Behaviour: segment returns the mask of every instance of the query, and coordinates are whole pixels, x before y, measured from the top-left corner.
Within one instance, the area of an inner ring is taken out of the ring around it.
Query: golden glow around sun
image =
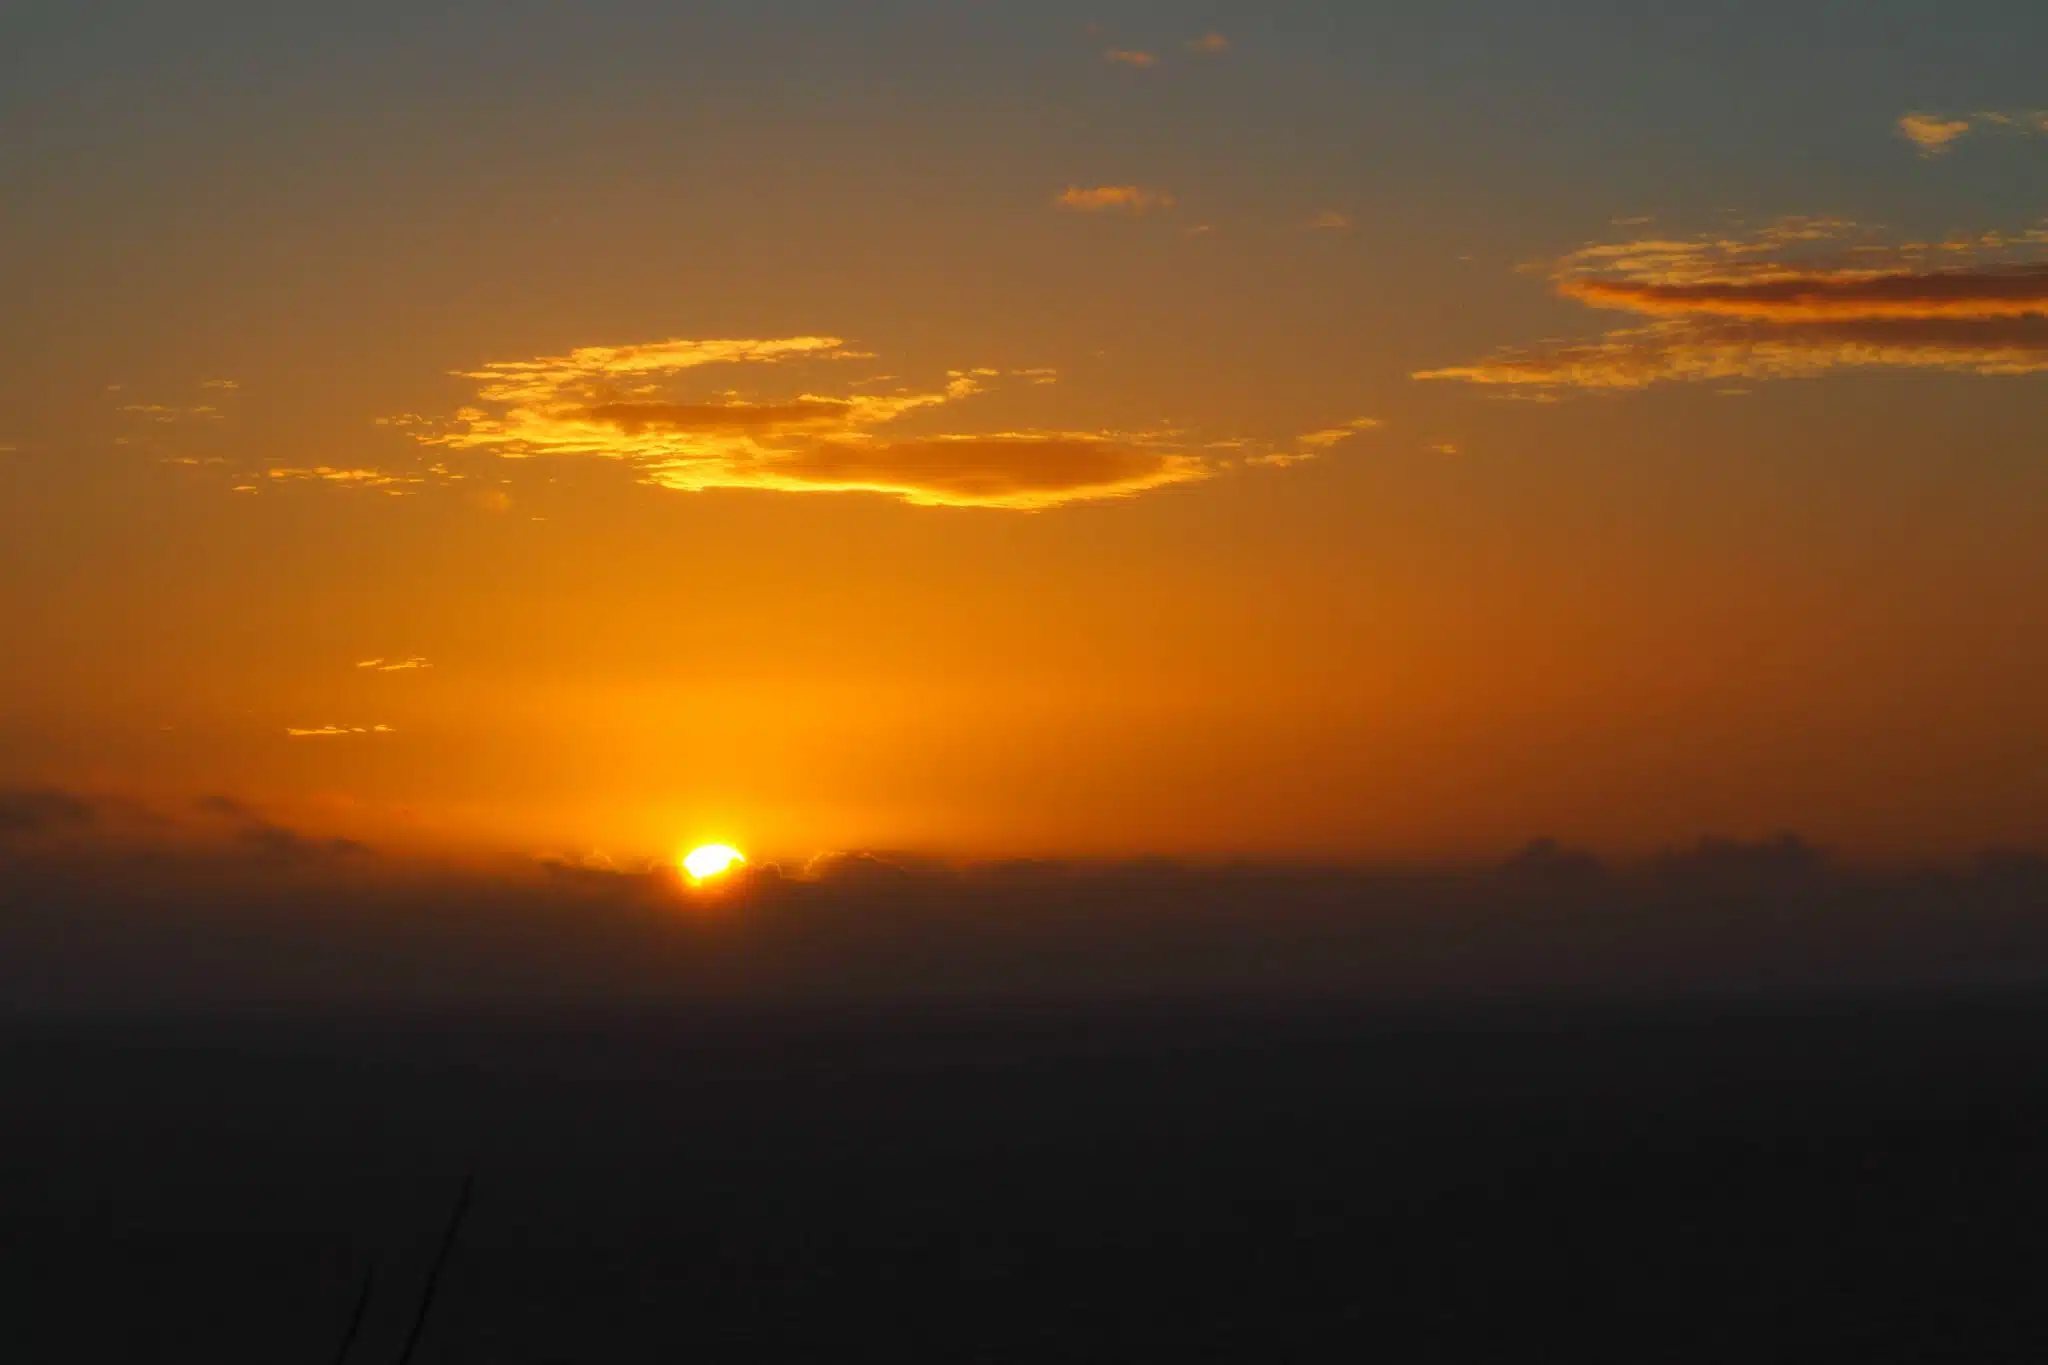
[[[737,850],[724,844],[712,844],[695,848],[682,859],[682,866],[693,881],[700,882],[719,876],[736,866],[745,864],[746,858]]]

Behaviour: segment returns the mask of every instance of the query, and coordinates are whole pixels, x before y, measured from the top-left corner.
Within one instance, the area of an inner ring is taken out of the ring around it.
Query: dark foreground
[[[376,1295],[352,1361],[391,1362],[464,1169],[476,1171],[476,1199],[417,1361],[484,1363],[809,1360],[1968,1361],[2048,1359],[2048,996],[1993,1000],[1450,1011],[1133,1008],[783,1018],[691,1014],[629,1023],[13,1024],[2,1041],[5,1358],[19,1361],[320,1362],[331,1360],[365,1269],[377,1264]]]

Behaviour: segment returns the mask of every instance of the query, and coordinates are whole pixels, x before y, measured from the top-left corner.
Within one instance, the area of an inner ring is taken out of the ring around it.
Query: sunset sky
[[[0,786],[86,793],[173,813],[222,796],[302,829],[398,849],[643,859],[719,839],[763,858],[872,847],[948,854],[1378,859],[1489,855],[1544,833],[1617,854],[1788,829],[1860,860],[1912,862],[2048,840],[2048,5],[2001,3],[1184,3],[253,3],[0,3]]]

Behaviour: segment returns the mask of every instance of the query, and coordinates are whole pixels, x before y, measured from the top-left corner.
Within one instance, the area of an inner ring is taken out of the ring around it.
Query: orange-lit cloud
[[[1559,293],[1592,306],[1661,316],[1704,315],[1778,322],[1928,318],[1988,319],[2048,316],[2048,261],[2000,268],[1875,272],[1850,269],[1776,273],[1761,278],[1677,283],[1592,279],[1563,281]]]
[[[1110,49],[1103,52],[1104,59],[1109,62],[1144,69],[1152,68],[1157,65],[1159,59],[1157,54],[1149,51],[1121,49]]]
[[[414,485],[426,482],[421,477],[368,468],[318,466],[309,468],[295,467],[273,467],[264,472],[269,479],[282,482],[307,481],[376,489],[389,493],[403,493],[405,485]]]
[[[380,657],[356,662],[355,667],[360,670],[370,670],[380,672],[394,672],[422,670],[432,668],[431,663],[423,657],[414,655],[400,660],[388,660]]]
[[[1354,226],[1353,219],[1348,215],[1334,209],[1324,209],[1313,216],[1306,225],[1309,229],[1318,231],[1349,232]]]
[[[1899,135],[1916,146],[1923,156],[1934,157],[1946,154],[1953,144],[1965,137],[1979,132],[1995,132],[2040,135],[2048,135],[2048,110],[2020,110],[2016,111],[1986,111],[1962,115],[1947,115],[1915,111],[1901,116],[1895,125]]]
[[[1478,363],[1420,371],[1414,377],[1546,390],[1636,390],[1659,382],[1801,378],[1849,368],[1912,368],[2001,376],[2048,371],[2048,230],[1889,246],[1872,242],[1855,225],[1831,220],[1792,220],[1748,236],[1597,244],[1566,256],[1550,272],[1559,295],[1588,306],[1649,316],[1650,325],[1611,331],[1597,338],[1504,350]]]
[[[394,728],[388,725],[379,724],[372,726],[345,726],[328,725],[310,728],[286,727],[287,736],[296,738],[319,737],[341,737],[363,735],[378,735],[395,733]]]
[[[1362,433],[1381,426],[1379,419],[1358,416],[1340,425],[1308,432],[1295,438],[1295,449],[1291,451],[1271,451],[1245,456],[1245,463],[1258,466],[1283,468],[1313,460],[1330,449]],[[1241,442],[1219,443],[1226,447],[1235,448],[1245,444]]]
[[[1127,184],[1089,187],[1070,186],[1057,197],[1056,204],[1066,210],[1082,212],[1121,212],[1139,214],[1172,207],[1175,201],[1169,193]]]
[[[176,406],[152,403],[133,403],[121,405],[120,411],[160,424],[170,425],[188,421],[220,421],[221,415],[217,408],[207,405]]]
[[[1367,417],[1357,417],[1339,426],[1306,433],[1297,438],[1297,444],[1314,449],[1325,449],[1351,438],[1361,432],[1381,426],[1379,419]]]
[[[487,365],[463,376],[479,382],[478,402],[444,423],[412,415],[388,420],[424,444],[517,457],[590,456],[630,462],[649,484],[677,490],[750,489],[784,492],[869,492],[890,495],[912,504],[1033,510],[1078,501],[1123,497],[1209,476],[1209,463],[1164,433],[1024,429],[902,431],[908,418],[939,414],[1010,378],[1038,387],[1057,383],[1057,371],[1042,366],[1005,372],[986,367],[949,371],[942,385],[873,393],[855,378],[837,385],[843,392],[755,396],[724,389],[709,394],[683,391],[706,364],[773,366],[792,360],[841,361],[862,357],[834,337],[750,341],[669,341],[642,346],[584,348],[565,356]]]
[[[1207,55],[1220,55],[1229,51],[1231,47],[1230,41],[1223,35],[1215,31],[1211,31],[1197,38],[1189,40],[1185,45],[1189,52]]]
[[[1916,145],[1924,155],[1935,156],[1946,152],[1950,144],[1967,134],[1971,128],[1970,120],[1948,118],[1922,113],[1910,113],[1897,120],[1897,128],[1901,136]]]

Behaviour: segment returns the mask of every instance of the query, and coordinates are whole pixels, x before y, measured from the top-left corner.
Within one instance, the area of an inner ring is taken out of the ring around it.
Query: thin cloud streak
[[[1116,212],[1138,214],[1173,208],[1175,201],[1171,194],[1131,184],[1088,187],[1070,185],[1056,199],[1057,206],[1068,211],[1093,213]]]

